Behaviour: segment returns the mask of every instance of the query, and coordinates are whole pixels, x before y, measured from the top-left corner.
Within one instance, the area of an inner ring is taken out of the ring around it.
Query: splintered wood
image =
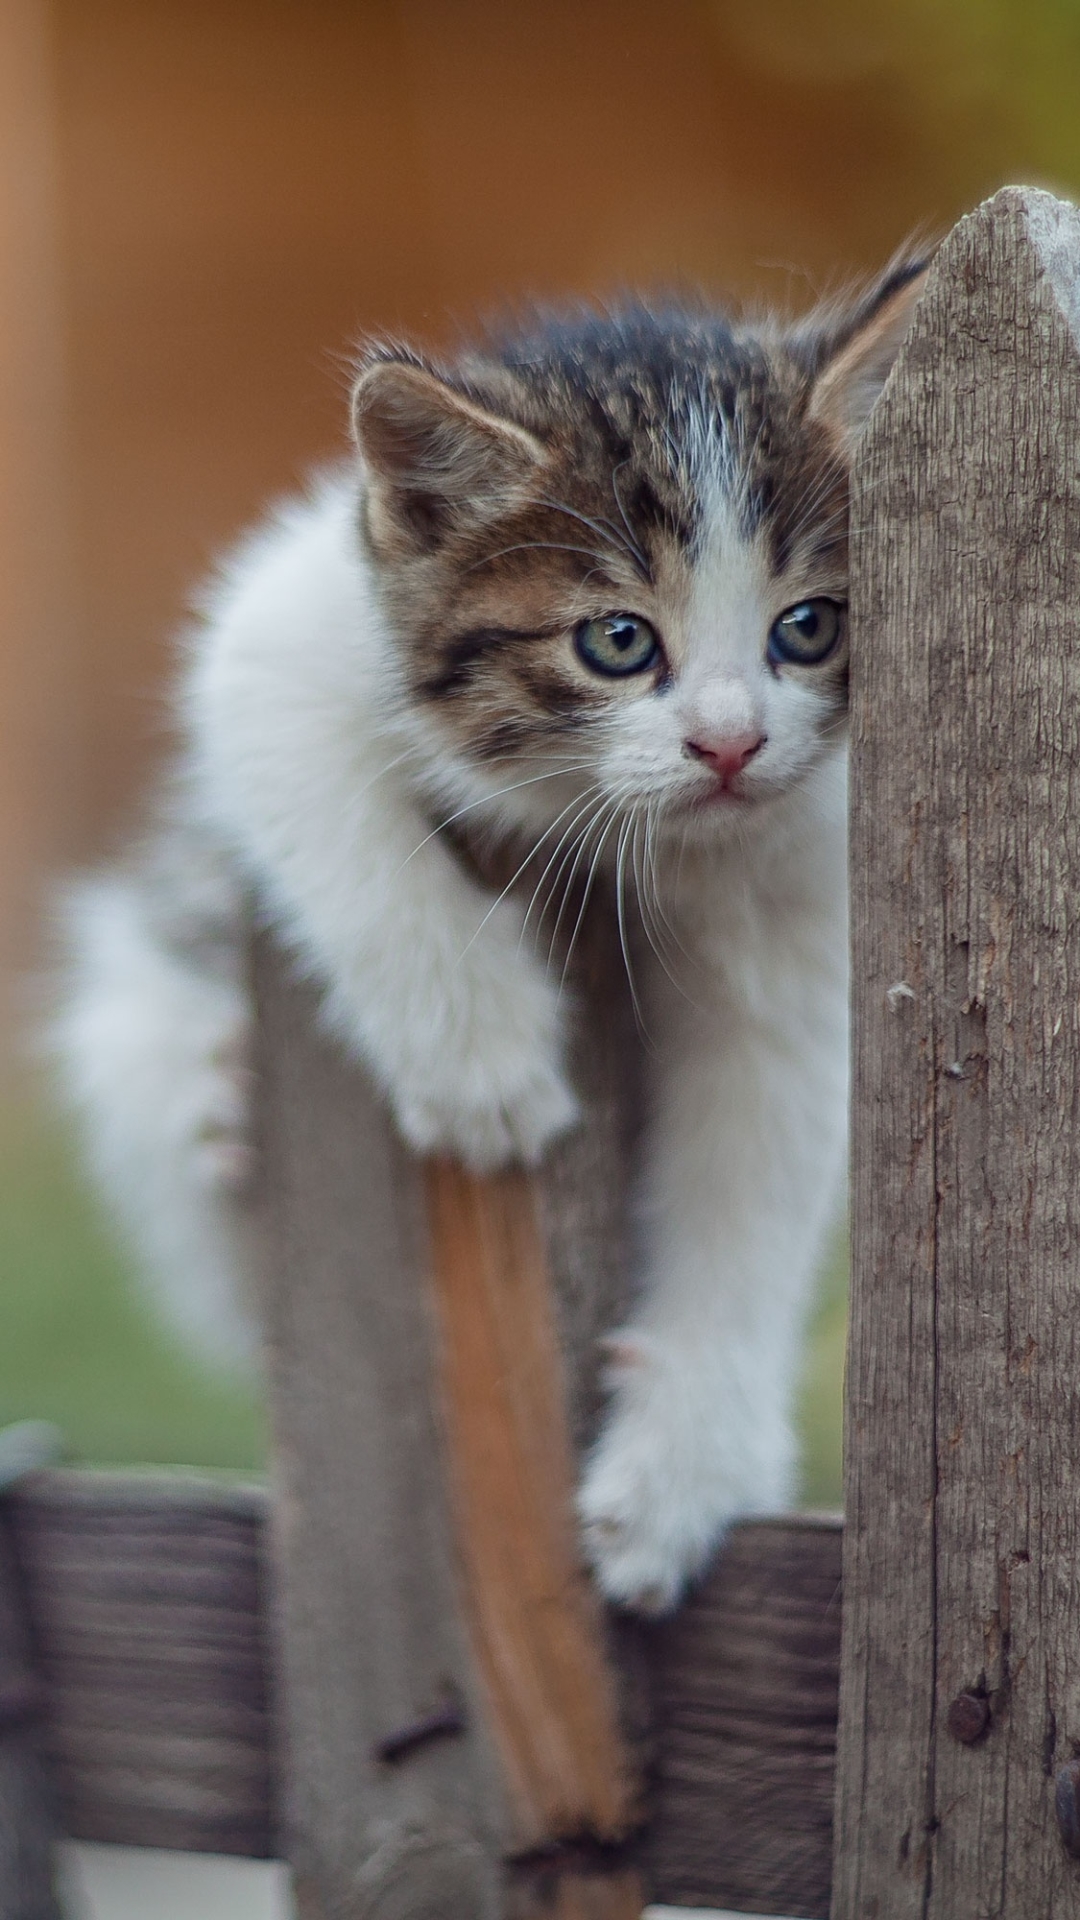
[[[441,1380],[468,1614],[511,1790],[521,1849],[587,1831],[605,1843],[624,1839],[641,1813],[618,1728],[614,1678],[605,1658],[599,1602],[584,1577],[573,1529],[574,1465],[569,1441],[550,1279],[529,1177],[515,1172],[479,1179],[447,1160],[428,1167],[434,1281],[440,1334]]]
[[[834,1920],[1060,1919],[1080,1911],[1080,1868],[1057,1825],[1055,1793],[1069,1818],[1069,1767],[1080,1738],[1080,1327],[1080,981],[1075,926],[1080,895],[1080,349],[1080,217],[1045,194],[1009,188],[957,227],[942,248],[906,346],[866,436],[855,474],[852,565],[855,1093],[852,1326],[848,1388],[845,1601]]]
[[[273,1516],[286,1787],[285,1834],[303,1920],[498,1920],[541,1912],[571,1920],[637,1920],[645,1895],[631,1859],[614,1851],[640,1821],[639,1760],[622,1726],[633,1701],[610,1662],[603,1611],[579,1564],[572,1514],[575,1445],[587,1437],[597,1404],[597,1336],[619,1317],[627,1134],[634,1094],[626,1070],[637,1049],[609,913],[584,928],[578,979],[603,992],[607,1017],[583,1034],[575,1075],[592,1122],[575,1146],[553,1152],[540,1175],[476,1178],[445,1162],[425,1166],[402,1147],[373,1088],[319,1032],[313,995],[290,980],[288,964],[262,941],[255,961],[262,1048],[262,1182],[255,1237],[268,1340],[275,1493]]]

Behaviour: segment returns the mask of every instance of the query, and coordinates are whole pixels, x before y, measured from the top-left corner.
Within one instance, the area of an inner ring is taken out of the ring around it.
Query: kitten
[[[224,1195],[246,1166],[242,902],[251,888],[324,987],[327,1017],[387,1095],[402,1133],[419,1151],[448,1150],[478,1169],[537,1159],[578,1113],[565,1070],[567,1009],[513,898],[490,895],[462,866],[441,823],[470,819],[535,848],[534,863],[562,880],[594,861],[617,867],[654,940],[637,986],[652,1045],[638,1308],[613,1343],[612,1401],[579,1490],[584,1543],[603,1589],[618,1602],[668,1606],[738,1513],[782,1509],[794,1494],[792,1398],[809,1287],[842,1176],[846,1088],[845,751],[848,452],[887,374],[921,285],[921,263],[904,259],[867,291],[790,327],[642,307],[545,321],[440,365],[393,346],[372,349],[354,387],[357,464],[248,540],[207,595],[185,682],[186,757],[157,832],[126,869],[82,884],[71,899],[72,970],[57,1037],[102,1182],[135,1232],[174,1316],[212,1352],[244,1342]]]

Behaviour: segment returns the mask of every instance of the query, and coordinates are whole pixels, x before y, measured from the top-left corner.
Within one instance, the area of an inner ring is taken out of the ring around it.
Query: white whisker
[[[542,498],[538,504],[554,512],[565,514],[584,526],[603,540],[616,543],[614,557],[619,558],[623,552],[640,565],[640,559],[636,550],[630,547],[624,535],[611,522],[597,522],[567,504]]]
[[[646,580],[651,580],[651,569],[647,558],[642,552],[635,538],[632,527],[623,505],[618,485],[618,477],[624,467],[628,464],[628,460],[624,460],[611,472],[612,489],[620,517],[626,530],[628,547],[641,569]]]
[[[582,830],[578,838],[571,865],[563,884],[561,900],[552,935],[552,947],[557,943],[564,914],[570,899],[580,861],[588,846],[589,835],[596,831],[606,814],[610,813],[612,824],[627,795],[626,785],[613,796],[607,796],[595,810],[592,818]],[[557,886],[565,870],[565,860],[552,887]],[[597,854],[599,859],[603,844],[602,839]]]
[[[511,878],[495,898],[459,956],[459,961],[464,958],[502,901],[512,889],[533,858],[537,855],[546,840],[570,808],[578,804],[579,796],[575,796],[574,800],[570,801],[545,832],[531,847]]]
[[[639,996],[628,944],[625,908],[625,853],[627,834],[634,817],[631,813],[626,817],[620,830],[616,853],[616,896],[617,922],[621,949],[636,1020],[643,1039],[651,1046],[651,1042]]]
[[[531,785],[587,769],[589,763],[582,761],[561,764],[548,772],[537,774],[502,787],[489,794],[485,794],[463,805],[453,813],[437,822],[424,839],[415,846],[397,871],[396,878],[416,855],[445,829],[458,820],[479,808],[491,804],[510,793]]]
[[[577,916],[567,949],[560,984],[560,991],[564,986],[572,961],[578,937],[585,918],[603,851],[612,827],[618,816],[618,808],[620,803],[617,799],[608,803],[608,817],[602,829],[587,872]]]
[[[541,551],[550,551],[577,554],[589,558],[595,563],[603,565],[603,556],[597,554],[594,548],[587,549],[576,545],[542,541],[526,541],[515,544],[491,554],[486,554],[466,569],[465,573],[470,573],[499,559],[518,552]]]
[[[552,868],[562,855],[565,860],[568,840],[571,848],[576,844],[574,836],[581,831],[580,822],[595,806],[595,796],[598,790],[594,781],[582,797],[575,813],[561,834],[533,890],[522,930],[523,934],[538,900],[539,894]],[[537,923],[537,939],[542,927],[543,921],[562,870],[561,865],[544,900]]]

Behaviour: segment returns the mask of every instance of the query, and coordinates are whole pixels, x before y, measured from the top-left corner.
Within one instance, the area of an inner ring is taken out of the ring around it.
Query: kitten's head
[[[846,705],[847,490],[850,450],[888,373],[924,278],[923,262],[904,258],[857,298],[825,308],[795,327],[739,325],[692,311],[627,310],[551,322],[442,368],[399,350],[375,349],[356,382],[354,420],[365,473],[364,530],[396,642],[401,700],[423,781],[451,802],[490,796],[508,821],[596,835],[640,814],[656,827],[709,838],[766,817],[836,750]]]

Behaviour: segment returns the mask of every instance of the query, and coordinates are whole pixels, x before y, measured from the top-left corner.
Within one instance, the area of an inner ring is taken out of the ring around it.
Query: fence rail
[[[269,1652],[268,1496],[264,1489],[179,1474],[117,1474],[50,1469],[10,1497],[10,1515],[45,1693],[45,1737],[66,1831],[74,1838],[265,1857],[284,1851]],[[651,1711],[651,1824],[629,1852],[652,1899],[680,1904],[731,1906],[825,1919],[828,1909],[840,1626],[840,1528],[836,1519],[797,1516],[739,1527],[704,1586],[677,1618],[647,1629],[635,1651]],[[423,1770],[426,1744],[420,1739],[383,1767]]]

